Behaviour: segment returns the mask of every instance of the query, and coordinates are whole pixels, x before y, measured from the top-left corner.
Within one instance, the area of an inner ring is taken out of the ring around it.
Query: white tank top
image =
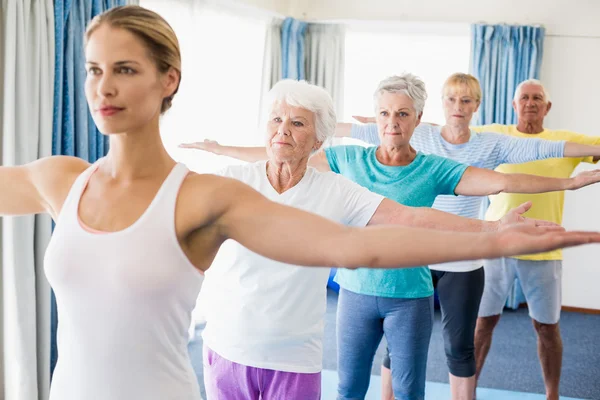
[[[175,208],[179,189],[188,172],[184,165],[177,164],[166,179],[148,208],[134,224],[122,231],[97,233],[85,228],[78,218],[79,201],[90,177],[98,167],[100,160],[77,178],[65,201],[45,256],[45,273],[55,292],[58,312],[58,361],[52,379],[50,400],[200,400],[199,386],[188,355],[188,333],[191,317],[204,276],[189,262],[177,239],[175,229]]]

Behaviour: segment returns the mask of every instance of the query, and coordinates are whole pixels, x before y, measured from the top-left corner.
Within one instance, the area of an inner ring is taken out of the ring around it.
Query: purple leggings
[[[205,345],[203,349],[204,373],[204,380],[207,400],[321,400],[321,373],[296,373],[257,368],[246,366],[232,362],[222,357]]]

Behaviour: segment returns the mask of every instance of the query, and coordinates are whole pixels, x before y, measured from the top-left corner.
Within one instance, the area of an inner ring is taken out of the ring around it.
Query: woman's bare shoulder
[[[253,191],[249,186],[235,179],[213,174],[202,174],[194,172],[190,172],[185,179],[182,185],[180,193],[180,198],[191,197],[197,201],[203,199],[213,201],[222,200],[223,197],[235,196],[237,194],[241,194],[249,190]]]
[[[199,174],[191,171],[184,180],[179,191],[176,214],[183,232],[192,232],[200,228],[213,224],[236,205],[249,199],[253,196],[260,195],[251,188],[236,179],[210,174]]]

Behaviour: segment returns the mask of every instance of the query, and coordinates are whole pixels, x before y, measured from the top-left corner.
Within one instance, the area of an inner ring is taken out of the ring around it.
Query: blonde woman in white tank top
[[[261,255],[287,263],[310,266],[397,268],[459,260],[489,258],[539,252],[567,246],[600,241],[599,233],[579,233],[522,225],[501,232],[461,233],[399,227],[349,228],[305,212],[273,203],[242,183],[232,179],[191,173],[167,154],[159,135],[159,115],[168,109],[181,79],[178,39],[165,21],[154,13],[132,5],[111,10],[93,20],[86,33],[87,78],[85,88],[89,108],[99,130],[110,138],[109,154],[93,165],[72,157],[49,157],[24,166],[0,167],[0,216],[49,213],[57,223],[45,260],[46,274],[56,294],[60,324],[58,333],[59,357],[51,388],[50,400],[193,400],[201,397],[187,352],[187,329],[202,280],[202,272],[208,269],[220,245],[229,237]]]

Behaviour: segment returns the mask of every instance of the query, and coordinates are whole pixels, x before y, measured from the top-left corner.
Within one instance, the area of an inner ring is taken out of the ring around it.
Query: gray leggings
[[[474,339],[475,327],[485,282],[484,271],[483,267],[474,271],[462,272],[431,271],[434,286],[437,290],[441,309],[444,344],[448,368],[451,374],[458,377],[470,377],[476,374]],[[387,353],[382,363],[386,368],[390,368],[390,359]]]

